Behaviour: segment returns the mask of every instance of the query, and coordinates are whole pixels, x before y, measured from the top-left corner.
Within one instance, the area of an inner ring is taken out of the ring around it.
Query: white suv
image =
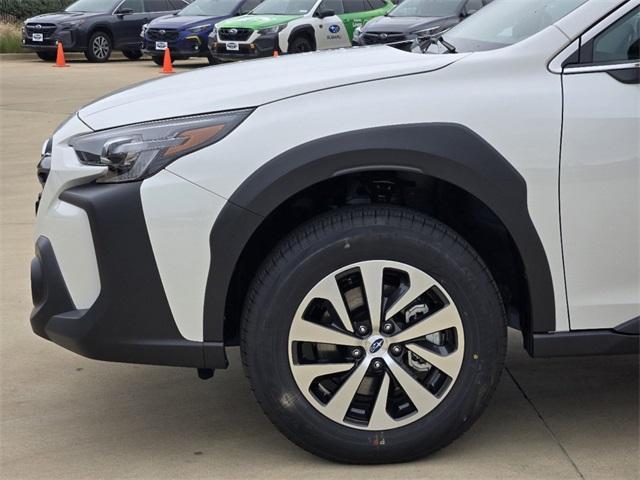
[[[32,274],[34,308],[31,319],[35,333],[84,356],[105,360],[196,367],[204,379],[227,365],[225,347],[240,344],[247,376],[265,413],[288,438],[313,453],[342,462],[377,463],[410,460],[441,448],[463,433],[483,411],[496,387],[505,359],[507,325],[521,330],[525,349],[533,356],[627,353],[639,351],[639,147],[640,63],[638,56],[640,21],[639,0],[497,0],[429,45],[412,53],[384,46],[305,54],[212,67],[135,86],[84,107],[57,130],[44,149],[38,173],[44,187],[39,203]]]

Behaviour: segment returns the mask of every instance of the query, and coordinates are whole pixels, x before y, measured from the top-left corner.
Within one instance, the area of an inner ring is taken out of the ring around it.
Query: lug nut
[[[357,331],[358,335],[363,336],[367,335],[369,331],[366,325],[361,325],[357,327]]]
[[[382,330],[383,332],[388,334],[393,332],[395,328],[392,322],[385,322],[382,327]]]
[[[374,361],[373,359],[372,365],[373,369],[377,370],[381,370],[382,369],[384,365],[383,361],[379,359],[375,359]]]
[[[393,345],[390,349],[391,353],[395,356],[397,356],[401,355],[403,350],[402,346],[398,345]]]
[[[363,352],[362,348],[357,347],[352,350],[351,354],[353,358],[358,359],[362,357],[363,356]]]

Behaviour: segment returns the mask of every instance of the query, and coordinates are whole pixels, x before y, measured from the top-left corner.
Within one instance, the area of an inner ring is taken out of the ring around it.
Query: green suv
[[[209,47],[213,56],[222,61],[235,60],[274,55],[274,52],[285,53],[296,53],[352,46],[353,31],[372,19],[387,14],[395,5],[388,0],[265,0],[249,14],[219,22],[209,37]]]

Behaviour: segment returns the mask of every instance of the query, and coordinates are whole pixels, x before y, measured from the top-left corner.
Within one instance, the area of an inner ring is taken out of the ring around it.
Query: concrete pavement
[[[254,400],[243,375],[237,350],[230,350],[231,367],[203,383],[192,370],[98,362],[83,358],[34,336],[28,322],[31,305],[28,272],[33,250],[34,201],[39,189],[34,172],[41,145],[55,127],[77,108],[97,97],[123,86],[158,76],[159,67],[149,61],[131,62],[122,60],[99,65],[75,60],[68,69],[56,69],[38,60],[0,60],[0,346],[0,477],[4,479],[30,478],[55,479],[96,478],[171,478],[280,479],[284,478],[361,479],[380,478],[629,479],[640,478],[640,454],[638,424],[638,358],[633,356],[532,360],[522,351],[518,334],[511,334],[507,370],[487,411],[475,426],[453,445],[424,460],[408,464],[373,468],[336,465],[314,457],[286,441],[267,421]],[[205,59],[175,63],[178,72],[206,65]]]

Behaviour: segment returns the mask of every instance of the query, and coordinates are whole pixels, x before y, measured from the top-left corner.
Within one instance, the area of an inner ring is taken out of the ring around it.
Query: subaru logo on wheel
[[[328,32],[335,34],[339,32],[340,31],[340,27],[341,26],[333,24],[335,25],[331,25],[328,30],[330,31]]]
[[[239,31],[235,28],[233,28],[229,30],[229,34],[235,36],[238,32]]]
[[[383,338],[379,338],[372,343],[369,350],[371,354],[374,354],[381,349],[384,343],[384,339]]]

